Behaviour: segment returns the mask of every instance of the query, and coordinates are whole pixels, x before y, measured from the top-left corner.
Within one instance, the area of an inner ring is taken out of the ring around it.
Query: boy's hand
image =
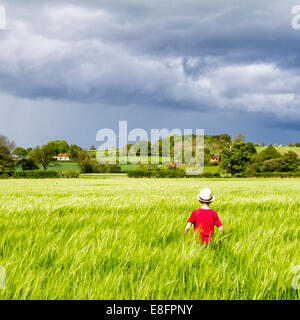
[[[189,222],[188,222],[185,229],[184,234],[185,236],[191,227],[193,225]]]

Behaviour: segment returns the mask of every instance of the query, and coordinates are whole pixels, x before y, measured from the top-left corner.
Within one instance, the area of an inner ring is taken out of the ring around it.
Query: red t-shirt
[[[208,243],[211,239],[214,232],[214,226],[218,227],[222,226],[221,222],[216,212],[210,209],[202,209],[200,208],[194,211],[193,211],[188,221],[189,222],[193,224],[194,224],[194,233],[199,232],[200,234],[200,239],[202,243]]]

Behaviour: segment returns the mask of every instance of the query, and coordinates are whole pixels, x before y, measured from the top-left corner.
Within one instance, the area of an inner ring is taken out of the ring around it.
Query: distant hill
[[[298,156],[299,159],[300,155],[300,147],[293,147],[283,146],[281,147],[275,147],[276,150],[282,154],[287,153],[285,152],[291,151],[295,152]],[[261,147],[256,147],[257,152],[259,153],[263,151],[267,148],[267,146],[263,147],[259,146]]]

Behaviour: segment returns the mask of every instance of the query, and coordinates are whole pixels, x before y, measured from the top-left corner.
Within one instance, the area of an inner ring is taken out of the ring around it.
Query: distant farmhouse
[[[70,161],[69,155],[66,153],[63,154],[61,153],[57,155],[58,156],[54,158],[58,161]]]
[[[219,160],[219,156],[212,156],[211,160],[210,158],[210,163],[219,163],[220,161]]]

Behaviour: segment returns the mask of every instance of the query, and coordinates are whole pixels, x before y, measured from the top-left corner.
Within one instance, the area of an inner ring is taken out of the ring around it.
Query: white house
[[[57,157],[54,157],[58,160],[56,161],[70,161],[70,159],[68,155],[69,154],[64,153],[66,154],[59,153]]]

